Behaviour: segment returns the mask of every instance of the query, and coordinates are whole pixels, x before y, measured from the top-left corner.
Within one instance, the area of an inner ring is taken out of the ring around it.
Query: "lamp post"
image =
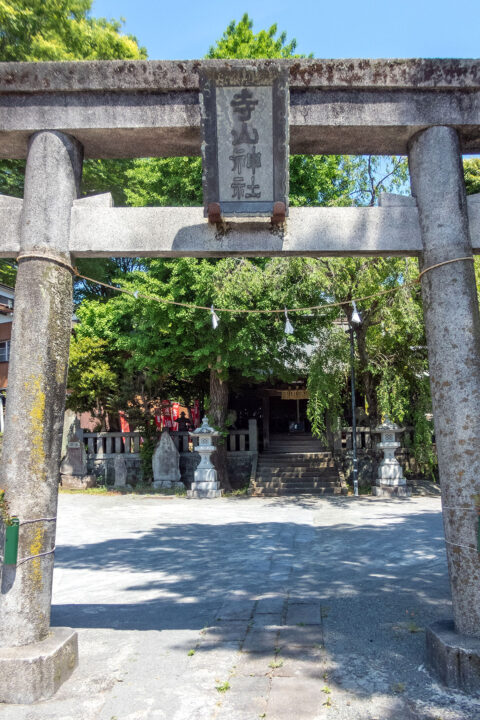
[[[361,324],[362,320],[354,301],[353,304],[353,312],[349,324],[350,351],[351,367],[351,391],[352,413],[352,444],[353,466],[353,479],[354,495],[358,497],[358,467],[357,446],[356,423],[356,406],[355,391],[354,344],[354,325],[357,326]]]

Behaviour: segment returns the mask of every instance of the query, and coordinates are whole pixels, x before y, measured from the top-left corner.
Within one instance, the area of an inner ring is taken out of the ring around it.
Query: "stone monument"
[[[127,482],[127,465],[124,456],[120,454],[117,454],[114,459],[114,488],[128,488],[130,487]]]
[[[66,450],[66,454],[62,461],[60,469],[62,487],[70,489],[84,489],[96,486],[96,476],[88,474],[87,465],[87,457],[85,447],[83,441],[83,433],[78,419],[76,417],[69,430]]]
[[[202,425],[194,431],[188,434],[193,438],[198,438],[199,442],[196,451],[200,454],[201,458],[200,462],[194,473],[194,481],[187,493],[187,497],[192,498],[214,498],[221,497],[222,493],[217,477],[217,472],[211,460],[211,455],[217,449],[211,439],[220,436],[218,432],[208,425],[208,420],[205,416],[202,421]]]
[[[179,453],[168,431],[164,431],[161,436],[160,440],[155,449],[152,459],[152,465],[154,481],[152,486],[156,489],[166,489],[178,487],[183,489],[184,485],[181,481],[181,475],[179,467]]]
[[[382,497],[389,497],[394,496],[407,497],[411,495],[411,488],[407,486],[405,477],[403,475],[403,470],[395,456],[395,450],[401,446],[400,442],[396,441],[396,434],[403,432],[403,429],[391,421],[387,417],[384,422],[374,430],[381,434],[381,442],[377,444],[377,448],[383,451],[384,457],[378,469],[378,475],[375,487],[373,489],[373,494]]]

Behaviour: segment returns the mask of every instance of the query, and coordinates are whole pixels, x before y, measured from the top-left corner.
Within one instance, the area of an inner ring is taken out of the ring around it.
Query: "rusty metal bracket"
[[[286,213],[286,207],[284,202],[278,201],[274,203],[273,210],[273,214],[271,218],[272,225],[279,225],[285,223]]]
[[[214,202],[208,204],[208,221],[213,224],[221,223],[222,220],[221,215],[221,209],[219,203]]]

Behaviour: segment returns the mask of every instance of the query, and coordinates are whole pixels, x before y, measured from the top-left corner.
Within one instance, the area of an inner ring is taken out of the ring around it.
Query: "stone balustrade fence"
[[[376,450],[376,445],[380,440],[380,435],[367,426],[357,426],[356,430],[357,442],[357,450]],[[352,444],[353,432],[352,427],[344,427],[334,432],[334,452],[341,452],[352,450]],[[411,447],[413,436],[413,427],[407,426],[400,437],[400,441],[403,447]]]
[[[126,461],[129,482],[134,484],[143,476],[140,452],[144,439],[142,432],[89,432],[83,431],[82,435],[87,455],[87,467],[89,472],[98,476],[103,476],[107,482],[114,483],[114,458],[121,453]],[[239,487],[248,482],[255,468],[258,449],[258,436],[256,419],[250,419],[248,428],[229,431],[226,441],[227,447],[227,463],[235,482]],[[188,432],[170,432],[173,441],[180,454],[180,468],[182,479],[188,486],[193,479],[193,474],[200,457],[194,451],[199,439],[190,436]]]
[[[88,457],[101,457],[119,454],[138,454],[144,441],[142,432],[84,432],[83,437]],[[256,420],[249,420],[249,425],[247,429],[230,430],[226,439],[227,445],[227,452],[231,453],[242,452],[256,453],[258,449],[257,428]],[[170,433],[174,443],[180,453],[193,452],[198,442],[198,438],[193,438],[185,431],[174,431]]]

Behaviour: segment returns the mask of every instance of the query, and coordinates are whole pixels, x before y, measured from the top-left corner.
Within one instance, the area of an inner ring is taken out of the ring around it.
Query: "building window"
[[[8,362],[9,360],[10,346],[10,341],[0,341],[0,362]]]
[[[0,294],[0,304],[7,306],[9,308],[13,308],[13,306],[14,302],[12,298]]]

